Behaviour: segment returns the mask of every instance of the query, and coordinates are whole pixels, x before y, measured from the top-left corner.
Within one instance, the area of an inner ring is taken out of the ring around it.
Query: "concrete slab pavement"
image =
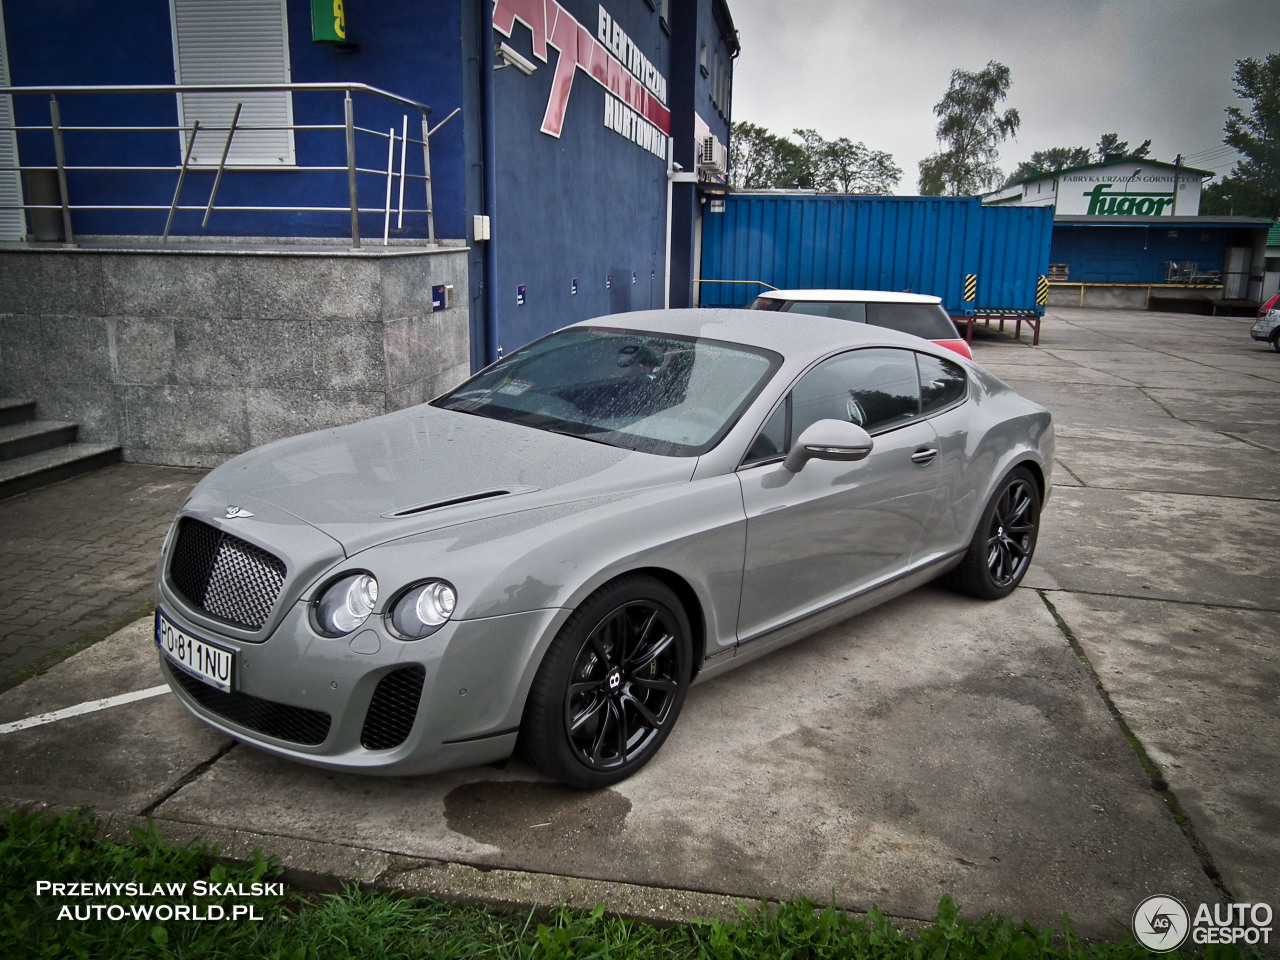
[[[278,760],[213,734],[164,695],[0,737],[0,794],[11,802],[74,805],[86,797],[123,823],[146,812],[175,835],[221,840],[229,852],[261,845],[298,869],[505,903],[595,902],[654,917],[723,912],[737,899],[805,894],[859,910],[874,903],[899,918],[928,918],[946,892],[972,917],[991,910],[1046,924],[1067,910],[1082,934],[1119,937],[1139,901],[1160,892],[1189,902],[1276,900],[1280,831],[1280,701],[1276,681],[1278,513],[1273,450],[1239,438],[1280,430],[1280,357],[1248,341],[1248,320],[1093,310],[1053,310],[1038,348],[977,331],[978,360],[1056,412],[1060,462],[1035,564],[1023,588],[999,604],[979,604],[930,586],[694,690],[677,729],[653,765],[611,790],[582,795],[548,783],[518,762],[421,778],[378,780],[335,775]],[[145,621],[0,696],[0,723],[159,682]]]
[[[1224,893],[1239,901],[1278,899],[1280,830],[1280,693],[1276,664],[1280,635],[1280,459],[1280,356],[1248,339],[1249,320],[1082,310],[1058,312],[1037,364],[1022,363],[1001,344],[989,365],[1019,389],[1051,406],[1058,425],[1058,460],[1072,479],[1056,491],[1027,584],[1042,591],[1098,677],[1103,695],[1169,788],[1169,799],[1187,820],[1189,840],[1202,849],[1208,870],[1220,878]],[[1128,385],[1099,389],[1089,375],[1074,384],[1060,375],[1042,376],[1049,357],[1109,373]],[[1166,414],[1153,420],[1147,400]]]
[[[1280,833],[1277,829],[1276,772],[1280,770],[1280,742],[1277,738],[1277,692],[1280,688],[1280,649],[1276,648],[1275,610],[1257,611],[1080,594],[1058,597],[1058,611],[1070,625],[1124,719],[1138,735],[1211,855],[1227,889],[1240,901],[1274,903],[1280,887]]]
[[[229,746],[232,741],[189,716],[170,693],[9,733],[0,734],[0,794],[28,802],[45,800],[67,808],[89,806],[99,810],[142,815],[174,784]],[[152,688],[160,682],[147,621],[140,621],[0,696],[0,729],[14,722],[64,710],[81,703]]]
[[[696,689],[664,750],[644,772],[610,790],[583,793],[552,784],[520,762],[424,777],[380,780],[309,769],[242,746],[230,747],[166,696],[115,709],[111,716],[82,717],[0,738],[3,779],[17,798],[56,797],[228,838],[247,828],[261,838],[284,838],[356,852],[369,880],[392,881],[449,862],[532,877],[548,875],[754,901],[802,894],[857,911],[876,905],[897,917],[929,919],[944,892],[977,916],[992,910],[1047,925],[1069,910],[1083,935],[1115,936],[1112,917],[1128,915],[1155,875],[1186,899],[1212,900],[1216,893],[1037,593],[1025,589],[1001,604],[983,605],[932,586]],[[98,690],[113,691],[152,654],[148,624],[140,623],[69,661],[58,670]],[[74,699],[51,675],[0,698],[4,719]],[[107,750],[107,760],[59,765],[53,757]]]

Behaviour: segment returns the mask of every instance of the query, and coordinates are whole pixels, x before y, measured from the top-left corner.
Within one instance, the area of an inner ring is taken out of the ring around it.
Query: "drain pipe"
[[[486,1],[480,4],[483,11],[481,25],[481,80],[483,121],[482,125],[483,211],[489,222],[489,239],[485,240],[482,301],[483,307],[483,361],[486,366],[498,359],[497,300],[496,282],[497,270],[497,259],[495,234],[497,205],[496,164],[496,126],[494,84],[495,65],[493,31],[493,3]]]

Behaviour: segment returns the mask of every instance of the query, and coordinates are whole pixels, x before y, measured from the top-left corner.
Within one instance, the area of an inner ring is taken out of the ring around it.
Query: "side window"
[[[914,352],[894,349],[870,349],[852,351],[829,359],[818,365],[797,384],[792,393],[792,437],[798,436],[806,427],[820,419],[841,419],[855,423],[872,433],[893,427],[918,416],[920,411],[919,381]]]
[[[896,303],[873,303],[867,305],[867,322],[879,326],[927,339],[957,339],[958,335],[954,323],[943,308],[936,304]]]
[[[784,455],[796,437],[811,424],[822,419],[847,420],[874,434],[897,427],[962,401],[967,395],[967,377],[962,367],[951,361],[908,350],[877,348],[851,351],[823,361],[802,378],[782,405],[771,415],[744,458],[743,466],[764,462]]]
[[[787,425],[790,399],[781,404],[771,416],[753,443],[744,459],[744,464],[751,464],[769,460],[784,455],[788,449]]]
[[[828,317],[855,322],[867,322],[867,304],[861,303],[830,301],[789,301],[785,309],[789,312]]]
[[[963,399],[967,393],[967,381],[963,368],[954,362],[923,354],[917,354],[919,370],[922,407],[922,413],[927,414],[940,410]]]

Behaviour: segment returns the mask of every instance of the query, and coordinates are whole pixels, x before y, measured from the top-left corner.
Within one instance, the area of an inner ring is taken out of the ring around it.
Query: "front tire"
[[[571,616],[552,643],[535,676],[526,705],[517,748],[522,757],[549,776],[578,789],[601,788],[623,780],[646,764],[656,753],[674,726],[684,701],[691,674],[692,641],[688,617],[675,593],[653,577],[636,574],[620,578],[595,591]]]
[[[1022,580],[1031,562],[1038,536],[1041,503],[1039,489],[1033,476],[1024,468],[1016,468],[1002,480],[983,512],[971,543],[961,563],[951,574],[951,584],[962,592],[983,599],[1000,599],[1011,593]]]

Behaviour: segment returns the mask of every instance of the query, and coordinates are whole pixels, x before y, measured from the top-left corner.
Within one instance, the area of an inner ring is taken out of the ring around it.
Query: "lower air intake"
[[[168,672],[190,697],[203,707],[232,723],[274,738],[306,746],[318,746],[327,738],[331,723],[330,715],[323,712],[283,704],[236,691],[229,693],[217,689],[178,668],[168,668]]]
[[[373,695],[361,736],[361,746],[371,750],[391,749],[403,743],[409,735],[416,717],[425,679],[425,668],[419,664],[393,670],[380,680]]]

